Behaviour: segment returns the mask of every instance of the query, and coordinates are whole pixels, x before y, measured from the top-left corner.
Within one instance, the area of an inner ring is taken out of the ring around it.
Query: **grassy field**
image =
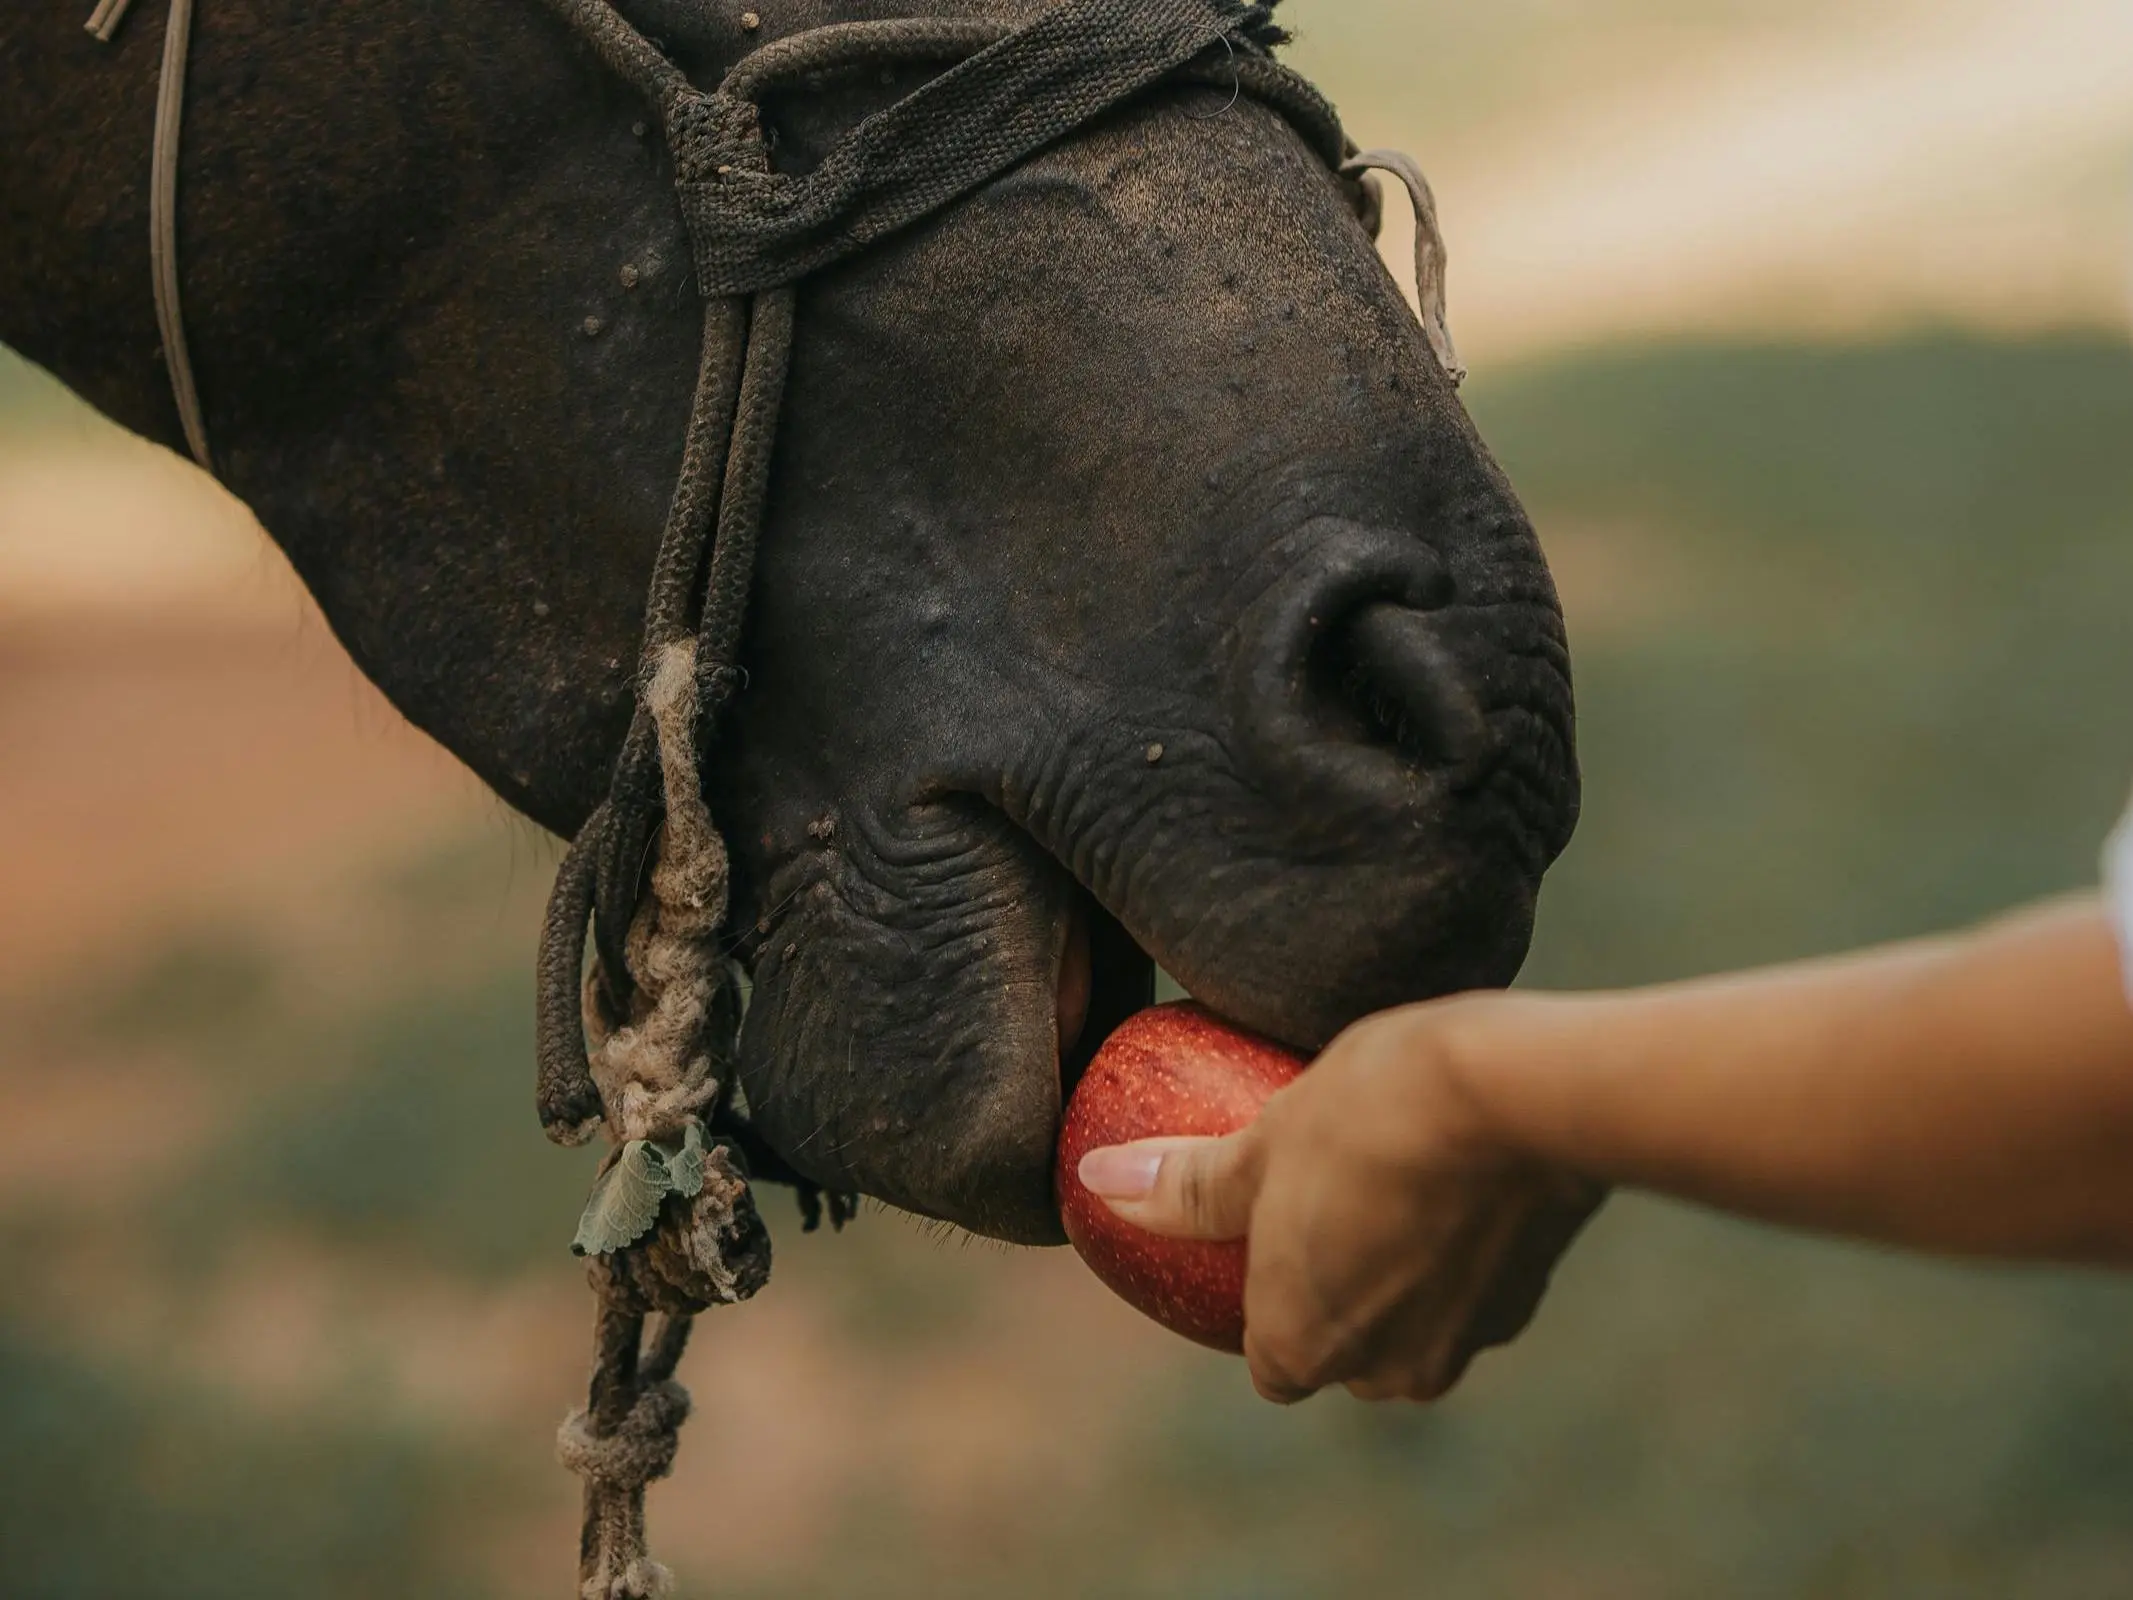
[[[2093,880],[2097,843],[2133,781],[2133,734],[2122,704],[2133,675],[2133,453],[2133,356],[2113,337],[2001,345],[1950,334],[1864,349],[1690,349],[1614,355],[1526,374],[1482,390],[1475,408],[1546,532],[1560,525],[1574,553],[1595,542],[1619,551],[1608,581],[1632,607],[1633,625],[1574,632],[1590,803],[1578,842],[1553,883],[1535,975],[1548,982],[1617,982],[1885,937],[1978,915],[2023,896]]]
[[[694,1591],[756,1597],[1079,1596],[1268,1600],[1427,1595],[1443,1600],[1669,1600],[1673,1597],[2082,1600],[2133,1591],[2133,1287],[2065,1275],[1975,1271],[1900,1261],[1629,1200],[1612,1207],[1574,1258],[1535,1332],[1436,1413],[1375,1412],[1334,1398],[1288,1414],[1252,1402],[1239,1370],[1117,1316],[1070,1260],[958,1247],[872,1213],[842,1238],[799,1239],[777,1202],[781,1274],[761,1306],[710,1330],[687,1375],[706,1406],[655,1514]],[[0,1038],[7,1075],[124,1073],[205,1131],[154,1159],[123,1137],[0,1194],[0,1540],[12,1594],[39,1600],[554,1593],[569,1541],[569,1493],[544,1444],[583,1360],[575,1273],[561,1251],[585,1172],[541,1143],[528,1114],[530,928],[541,876],[501,829],[393,866],[344,909],[371,951],[449,946],[445,967],[315,956],[266,927],[218,921],[117,954],[96,989],[14,996]],[[2008,344],[1924,333],[1871,347],[1624,349],[1477,381],[1471,403],[1562,558],[1580,677],[1587,819],[1549,888],[1530,982],[1632,982],[1921,930],[2092,879],[2098,842],[2133,780],[2133,355],[2102,335]]]

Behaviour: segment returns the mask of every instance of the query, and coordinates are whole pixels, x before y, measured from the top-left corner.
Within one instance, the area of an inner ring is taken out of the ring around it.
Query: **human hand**
[[[1301,1079],[1275,1096],[1254,1125],[1228,1138],[1156,1140],[1091,1152],[1079,1167],[1082,1181],[1125,1219],[1160,1234],[1214,1240],[1249,1237],[1244,1342],[1255,1387],[1269,1400],[1291,1403],[1338,1382],[1365,1399],[1435,1400],[1451,1390],[1480,1350],[1511,1341],[1532,1318],[1554,1265],[1603,1197],[1601,1186],[1524,1159],[1492,1137],[1462,1081],[1456,1042],[1478,1014],[1510,1012],[1521,1000],[1493,995],[1409,1008],[1367,1019],[1341,1035]]]

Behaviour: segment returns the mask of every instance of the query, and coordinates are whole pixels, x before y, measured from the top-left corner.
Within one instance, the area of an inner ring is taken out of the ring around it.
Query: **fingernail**
[[[1078,1164],[1078,1174],[1083,1185],[1098,1197],[1111,1200],[1137,1200],[1146,1198],[1154,1189],[1163,1159],[1163,1152],[1128,1146],[1118,1146],[1089,1151]]]

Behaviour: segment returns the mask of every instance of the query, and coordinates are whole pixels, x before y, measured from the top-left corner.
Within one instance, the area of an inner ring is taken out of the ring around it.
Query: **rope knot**
[[[592,1485],[611,1492],[631,1493],[670,1474],[677,1453],[680,1428],[692,1408],[690,1394],[679,1382],[670,1379],[647,1387],[611,1434],[595,1433],[589,1411],[582,1408],[569,1415],[558,1433],[557,1448],[561,1463]]]
[[[744,1167],[725,1141],[713,1141],[704,1150],[701,1188],[692,1196],[668,1195],[652,1231],[625,1249],[593,1257],[587,1268],[602,1302],[633,1313],[685,1317],[752,1298],[769,1279],[772,1259],[771,1239],[751,1196]]]
[[[757,104],[722,90],[706,93],[693,89],[670,100],[664,108],[663,117],[679,183],[699,184],[746,174],[768,174],[770,167]]]
[[[665,1600],[676,1591],[673,1573],[662,1564],[647,1557],[639,1557],[626,1564],[618,1574],[610,1578],[603,1572],[597,1573],[581,1587],[581,1600]]]

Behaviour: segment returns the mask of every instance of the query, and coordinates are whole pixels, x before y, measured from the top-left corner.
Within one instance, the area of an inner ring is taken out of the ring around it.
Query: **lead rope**
[[[214,469],[186,336],[177,266],[176,195],[194,0],[171,0],[166,22],[154,128],[150,194],[150,256],[154,298],[162,350],[184,437],[195,462],[212,474]],[[130,8],[131,0],[101,0],[85,27],[101,43],[111,43]]]
[[[671,1471],[690,1397],[674,1376],[697,1312],[750,1297],[768,1278],[771,1251],[734,1146],[708,1136],[729,1074],[739,1012],[737,977],[721,946],[730,892],[730,858],[704,799],[699,762],[739,684],[738,659],[792,342],[794,290],[784,286],[748,296],[707,296],[698,377],[679,475],[653,570],[634,715],[605,801],[579,835],[560,870],[540,953],[538,1109],[552,1139],[574,1145],[602,1130],[611,1144],[578,1243],[597,1302],[594,1362],[587,1403],[561,1426],[557,1454],[584,1482],[578,1583],[582,1600],[648,1600],[671,1591],[672,1577],[646,1550],[644,1501],[647,1485]],[[691,90],[682,76],[598,0],[547,0],[671,121]],[[657,1174],[647,1202],[618,1222],[594,1213],[640,1166]],[[588,924],[602,931],[602,956],[585,969]],[[649,896],[640,891],[646,848],[653,854]],[[767,149],[752,157],[767,172]]]
[[[707,1137],[723,1089],[738,1021],[738,983],[720,944],[728,907],[731,863],[703,796],[698,751],[737,688],[736,657],[768,483],[770,456],[791,348],[793,291],[780,288],[757,295],[748,323],[737,395],[715,370],[733,315],[725,302],[707,306],[704,373],[659,561],[640,674],[637,725],[618,765],[614,795],[633,798],[648,774],[657,782],[665,823],[658,827],[649,886],[624,943],[628,998],[616,996],[598,961],[582,982],[587,913],[596,897],[600,860],[624,829],[612,799],[572,847],[544,937],[542,970],[566,976],[583,999],[575,1015],[542,996],[541,1105],[551,1136],[572,1143],[604,1130],[611,1147],[578,1241],[598,1303],[594,1367],[587,1406],[564,1422],[558,1456],[585,1481],[579,1588],[584,1600],[646,1600],[669,1592],[671,1577],[645,1550],[645,1487],[670,1471],[690,1399],[673,1375],[697,1312],[750,1297],[768,1277],[771,1250],[733,1147]],[[620,1183],[637,1181],[633,1159],[658,1174],[646,1205],[612,1223],[598,1209]],[[689,636],[666,601],[691,586],[707,534],[712,546],[697,633]],[[586,1110],[581,1073],[590,1079],[598,1111]],[[726,434],[723,469],[712,444]]]
[[[703,1140],[720,1098],[738,1020],[737,984],[720,944],[728,907],[731,863],[703,796],[697,755],[738,685],[737,655],[791,343],[792,290],[759,294],[748,317],[738,393],[713,371],[733,316],[730,302],[707,306],[705,373],[662,552],[655,598],[690,588],[708,534],[711,552],[697,634],[680,631],[677,614],[654,598],[640,678],[637,729],[625,744],[610,804],[573,850],[573,873],[585,883],[557,896],[565,926],[551,917],[541,965],[579,980],[590,906],[603,862],[626,863],[634,898],[638,853],[614,843],[631,836],[646,779],[657,785],[665,823],[657,829],[649,894],[632,920],[622,957],[630,994],[622,1001],[598,961],[585,978],[579,1015],[543,1016],[543,1114],[568,1143],[603,1129],[612,1147],[603,1178],[636,1149],[678,1153]],[[631,1226],[652,1226],[650,1244],[618,1235],[581,1241],[599,1308],[589,1403],[563,1424],[558,1455],[585,1480],[579,1590],[586,1600],[648,1600],[669,1590],[671,1578],[645,1551],[644,1490],[670,1470],[690,1400],[673,1375],[696,1312],[748,1298],[769,1276],[770,1248],[731,1145],[712,1143],[698,1190],[676,1181],[679,1208],[662,1192]],[[552,1026],[581,1027],[593,1045],[558,1053]],[[596,1116],[571,1116],[586,1072],[598,1097]],[[646,1316],[661,1314],[647,1346]],[[725,434],[723,467],[712,444]]]

